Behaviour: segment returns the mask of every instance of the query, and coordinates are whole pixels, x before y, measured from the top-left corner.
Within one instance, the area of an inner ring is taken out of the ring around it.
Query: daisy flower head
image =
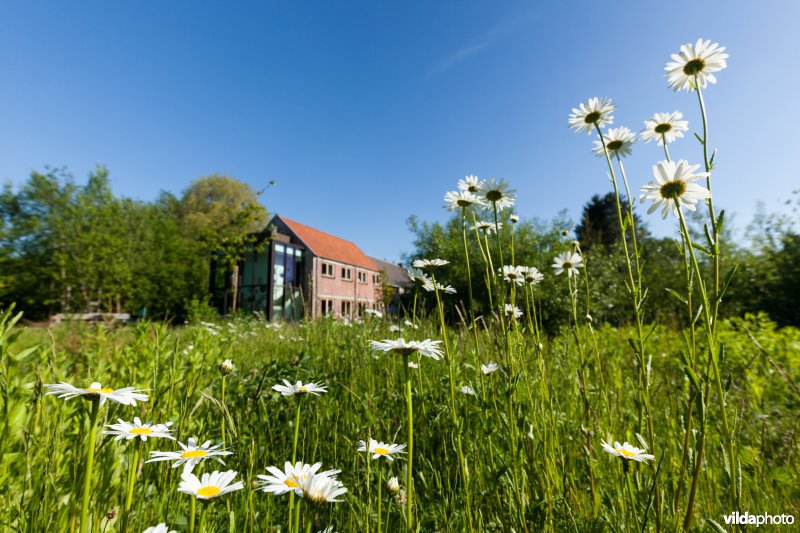
[[[655,459],[653,455],[644,453],[647,450],[634,447],[626,441],[622,445],[617,441],[615,441],[613,447],[604,441],[601,441],[603,449],[608,453],[626,460],[630,460],[640,462],[644,462]]]
[[[437,282],[435,282],[434,285],[435,289],[446,294],[456,294],[456,291],[457,292],[455,288],[449,285],[444,285]]]
[[[424,272],[417,268],[413,268],[407,270],[408,275],[410,280],[418,287],[422,288],[429,292],[434,290],[434,286],[432,280]]]
[[[513,207],[516,200],[514,193],[517,191],[510,189],[510,185],[503,179],[497,180],[492,178],[483,186],[480,192],[486,209],[496,209],[501,210],[507,208]]]
[[[482,207],[482,200],[475,193],[468,191],[451,191],[446,193],[444,197],[445,207],[451,211],[456,211],[460,209],[465,209],[473,207]]]
[[[608,129],[602,138],[605,140],[605,147],[611,157],[615,156],[624,157],[631,155],[632,151],[632,146],[636,141],[636,135],[629,129],[625,127],[621,127]],[[603,157],[605,153],[602,140],[599,139],[594,141],[594,151],[599,157]]]
[[[400,325],[393,324],[389,326],[389,331],[392,332],[400,332],[402,331],[402,327],[398,326]]]
[[[613,123],[613,113],[615,107],[610,98],[596,98],[590,98],[587,103],[581,103],[578,108],[573,108],[568,121],[570,127],[579,133],[584,131],[588,134],[591,134],[595,127],[602,128]]]
[[[525,271],[524,278],[526,283],[533,285],[540,283],[544,278],[543,274],[535,267],[527,267]]]
[[[655,180],[640,188],[643,192],[640,198],[642,203],[649,199],[654,201],[648,210],[650,214],[660,207],[662,210],[662,218],[666,218],[671,211],[673,215],[678,216],[678,209],[676,202],[682,207],[694,211],[698,202],[711,197],[711,192],[706,188],[694,182],[698,179],[709,176],[707,172],[695,172],[700,165],[690,165],[684,160],[676,161],[661,161],[652,168]]]
[[[408,320],[404,320],[404,325],[413,329],[419,329],[419,326],[415,325],[412,321]]]
[[[518,307],[511,304],[505,304],[504,308],[504,312],[507,318],[514,320],[520,318],[522,315],[522,311]]]
[[[473,388],[469,386],[465,385],[460,388],[460,392],[467,395],[475,396],[476,394]]]
[[[505,281],[509,283],[513,283],[517,285],[522,285],[524,282],[524,278],[525,274],[521,267],[517,266],[505,265],[500,269],[500,273]]]
[[[409,361],[408,364],[408,368],[413,369],[418,369],[419,367],[420,366],[416,363],[412,361]]]
[[[155,526],[149,527],[142,532],[145,533],[178,533],[174,530],[170,530],[165,523],[160,523]]]
[[[224,472],[215,471],[211,473],[204,473],[200,479],[191,472],[184,472],[181,477],[181,481],[179,485],[178,491],[191,495],[199,500],[210,500],[231,492],[245,488],[242,482],[231,483],[238,473],[232,469]]]
[[[132,423],[118,419],[118,424],[108,424],[105,426],[111,429],[102,431],[103,434],[116,436],[114,440],[119,440],[124,439],[129,440],[139,438],[143,441],[146,441],[148,437],[155,438],[163,438],[174,439],[170,432],[169,426],[173,423],[169,422],[162,424],[142,423],[139,417],[135,417]]]
[[[301,484],[295,492],[309,502],[318,504],[327,503],[337,503],[343,501],[339,497],[347,492],[347,489],[334,477],[318,474],[312,474],[305,480]]]
[[[397,477],[391,477],[387,482],[386,486],[390,493],[394,494],[399,493],[401,487],[399,481]]]
[[[389,444],[377,441],[374,439],[369,439],[369,443],[361,440],[357,443],[359,447],[357,451],[362,452],[367,452],[372,454],[372,459],[378,459],[381,457],[385,457],[388,461],[393,461],[394,459],[393,455],[403,453],[407,445],[405,444]]]
[[[318,462],[312,465],[297,461],[294,465],[290,462],[286,460],[283,471],[273,466],[268,467],[267,470],[271,475],[257,475],[258,481],[258,490],[262,490],[267,493],[271,493],[276,495],[280,495],[296,491],[300,488],[301,484],[307,480],[309,476],[317,474],[323,463]],[[319,475],[333,477],[341,472],[338,470],[329,470],[319,473]]]
[[[566,271],[569,277],[579,274],[578,268],[583,268],[582,258],[579,254],[572,252],[563,252],[554,258],[552,266],[557,276]]]
[[[652,118],[644,121],[645,128],[640,133],[640,138],[647,143],[655,139],[659,146],[663,146],[665,141],[671,143],[684,136],[684,132],[688,131],[688,121],[683,120],[683,114],[677,110],[671,113],[655,113]]]
[[[396,340],[386,339],[382,341],[370,340],[371,350],[375,351],[389,352],[401,355],[409,355],[416,353],[437,360],[443,356],[441,345],[442,341],[428,339],[421,341],[405,341],[403,337]]]
[[[198,463],[207,458],[212,458],[224,466],[225,462],[220,458],[224,456],[232,455],[232,452],[221,449],[222,443],[212,446],[210,440],[198,445],[195,438],[190,438],[185,445],[178,441],[182,451],[169,452],[155,451],[150,452],[150,459],[146,463],[165,461],[174,461],[172,467],[175,468],[183,464],[184,466],[184,472],[191,472]]]
[[[519,222],[520,218],[518,215],[514,214],[511,214],[509,218],[511,223],[514,224],[515,224]]]
[[[494,362],[491,362],[487,364],[481,364],[481,370],[484,375],[489,375],[494,372],[498,370],[500,368],[498,364]]]
[[[686,90],[691,92],[697,86],[702,89],[706,88],[709,83],[715,84],[717,80],[713,73],[718,72],[727,67],[726,61],[729,56],[725,51],[725,47],[720,47],[718,43],[713,43],[709,40],[698,39],[694,45],[688,43],[681,46],[679,54],[671,54],[672,61],[668,62],[665,68],[668,85],[675,91]]]
[[[45,384],[47,391],[44,395],[55,395],[59,398],[71,399],[75,397],[82,396],[89,400],[98,400],[100,405],[104,404],[107,399],[123,405],[135,406],[137,401],[142,402],[147,402],[150,398],[140,390],[135,390],[134,387],[125,387],[117,390],[107,387],[102,387],[99,382],[92,382],[88,388],[78,388],[64,382],[60,382],[57,384]]]
[[[224,376],[233,373],[233,362],[229,359],[225,359],[218,367],[220,374]]]
[[[365,314],[372,316],[376,318],[383,318],[383,313],[377,310],[373,309],[365,309]]]
[[[318,396],[322,393],[326,393],[327,391],[325,384],[319,383],[309,382],[305,384],[301,381],[298,380],[295,384],[291,384],[288,380],[284,379],[282,384],[273,385],[272,389],[281,393],[281,395],[286,397],[308,393]]]
[[[413,261],[412,265],[414,268],[421,269],[435,270],[441,267],[448,265],[449,261],[441,259],[435,258],[437,259],[418,259]]]
[[[477,176],[470,175],[458,181],[458,189],[465,192],[476,193],[480,191],[484,184],[484,180],[480,180]]]
[[[489,234],[502,230],[503,225],[502,222],[495,223],[487,221],[479,221],[470,229],[480,231]]]

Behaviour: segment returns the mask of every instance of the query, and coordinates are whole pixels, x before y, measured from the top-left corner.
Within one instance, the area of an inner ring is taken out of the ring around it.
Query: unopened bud
[[[516,224],[519,220],[519,216],[517,215],[511,215],[510,218],[510,220],[512,224]]]
[[[561,235],[565,237],[569,235],[569,234],[568,230],[565,229],[561,231]]]
[[[387,484],[387,488],[391,493],[396,494],[400,492],[400,485],[397,477],[392,477],[388,480]]]
[[[591,323],[593,322],[593,318],[590,314],[586,314],[584,318],[587,323]]]
[[[219,370],[222,375],[228,375],[232,373],[233,369],[233,365],[231,360],[230,359],[226,359],[218,366]]]
[[[106,516],[107,520],[112,520],[117,516],[117,512],[116,508],[112,508],[107,511]]]

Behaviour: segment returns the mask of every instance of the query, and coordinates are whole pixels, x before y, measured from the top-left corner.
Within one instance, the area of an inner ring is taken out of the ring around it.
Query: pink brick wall
[[[333,315],[342,316],[342,300],[351,302],[351,318],[357,316],[359,303],[365,303],[367,309],[373,309],[381,305],[380,299],[377,291],[381,287],[374,284],[373,276],[381,274],[378,272],[315,257],[312,263],[313,270],[312,275],[314,290],[314,317],[321,315],[321,299],[333,300]],[[323,276],[321,271],[323,263],[334,265],[334,278]],[[345,280],[342,276],[342,268],[351,269],[351,280]],[[367,276],[366,283],[358,282],[358,272],[364,272]]]

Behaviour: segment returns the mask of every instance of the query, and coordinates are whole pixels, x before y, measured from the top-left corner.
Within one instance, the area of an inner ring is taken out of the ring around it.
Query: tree
[[[588,203],[584,205],[580,223],[575,229],[576,236],[583,250],[587,251],[596,246],[610,246],[619,241],[621,235],[615,195],[610,192],[602,196],[594,195]],[[637,238],[643,238],[648,234],[639,217],[634,212],[634,220],[637,230]],[[620,202],[624,221],[630,208],[628,202],[622,198]]]

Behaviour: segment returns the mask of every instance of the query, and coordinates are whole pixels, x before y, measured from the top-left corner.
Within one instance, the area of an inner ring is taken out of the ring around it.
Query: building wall
[[[378,292],[380,288],[380,282],[375,283],[375,276],[380,276],[380,272],[320,258],[314,256],[313,265],[313,285],[314,317],[325,315],[323,307],[326,302],[332,302],[332,312],[333,316],[352,318],[359,316],[359,304],[364,304],[366,309],[379,309],[382,305]],[[322,274],[322,265],[333,265],[333,278]],[[344,279],[342,275],[342,269],[349,269],[351,273],[351,280]],[[358,272],[366,274],[366,284],[358,280]],[[342,302],[350,302],[349,314],[346,308],[343,309]]]

